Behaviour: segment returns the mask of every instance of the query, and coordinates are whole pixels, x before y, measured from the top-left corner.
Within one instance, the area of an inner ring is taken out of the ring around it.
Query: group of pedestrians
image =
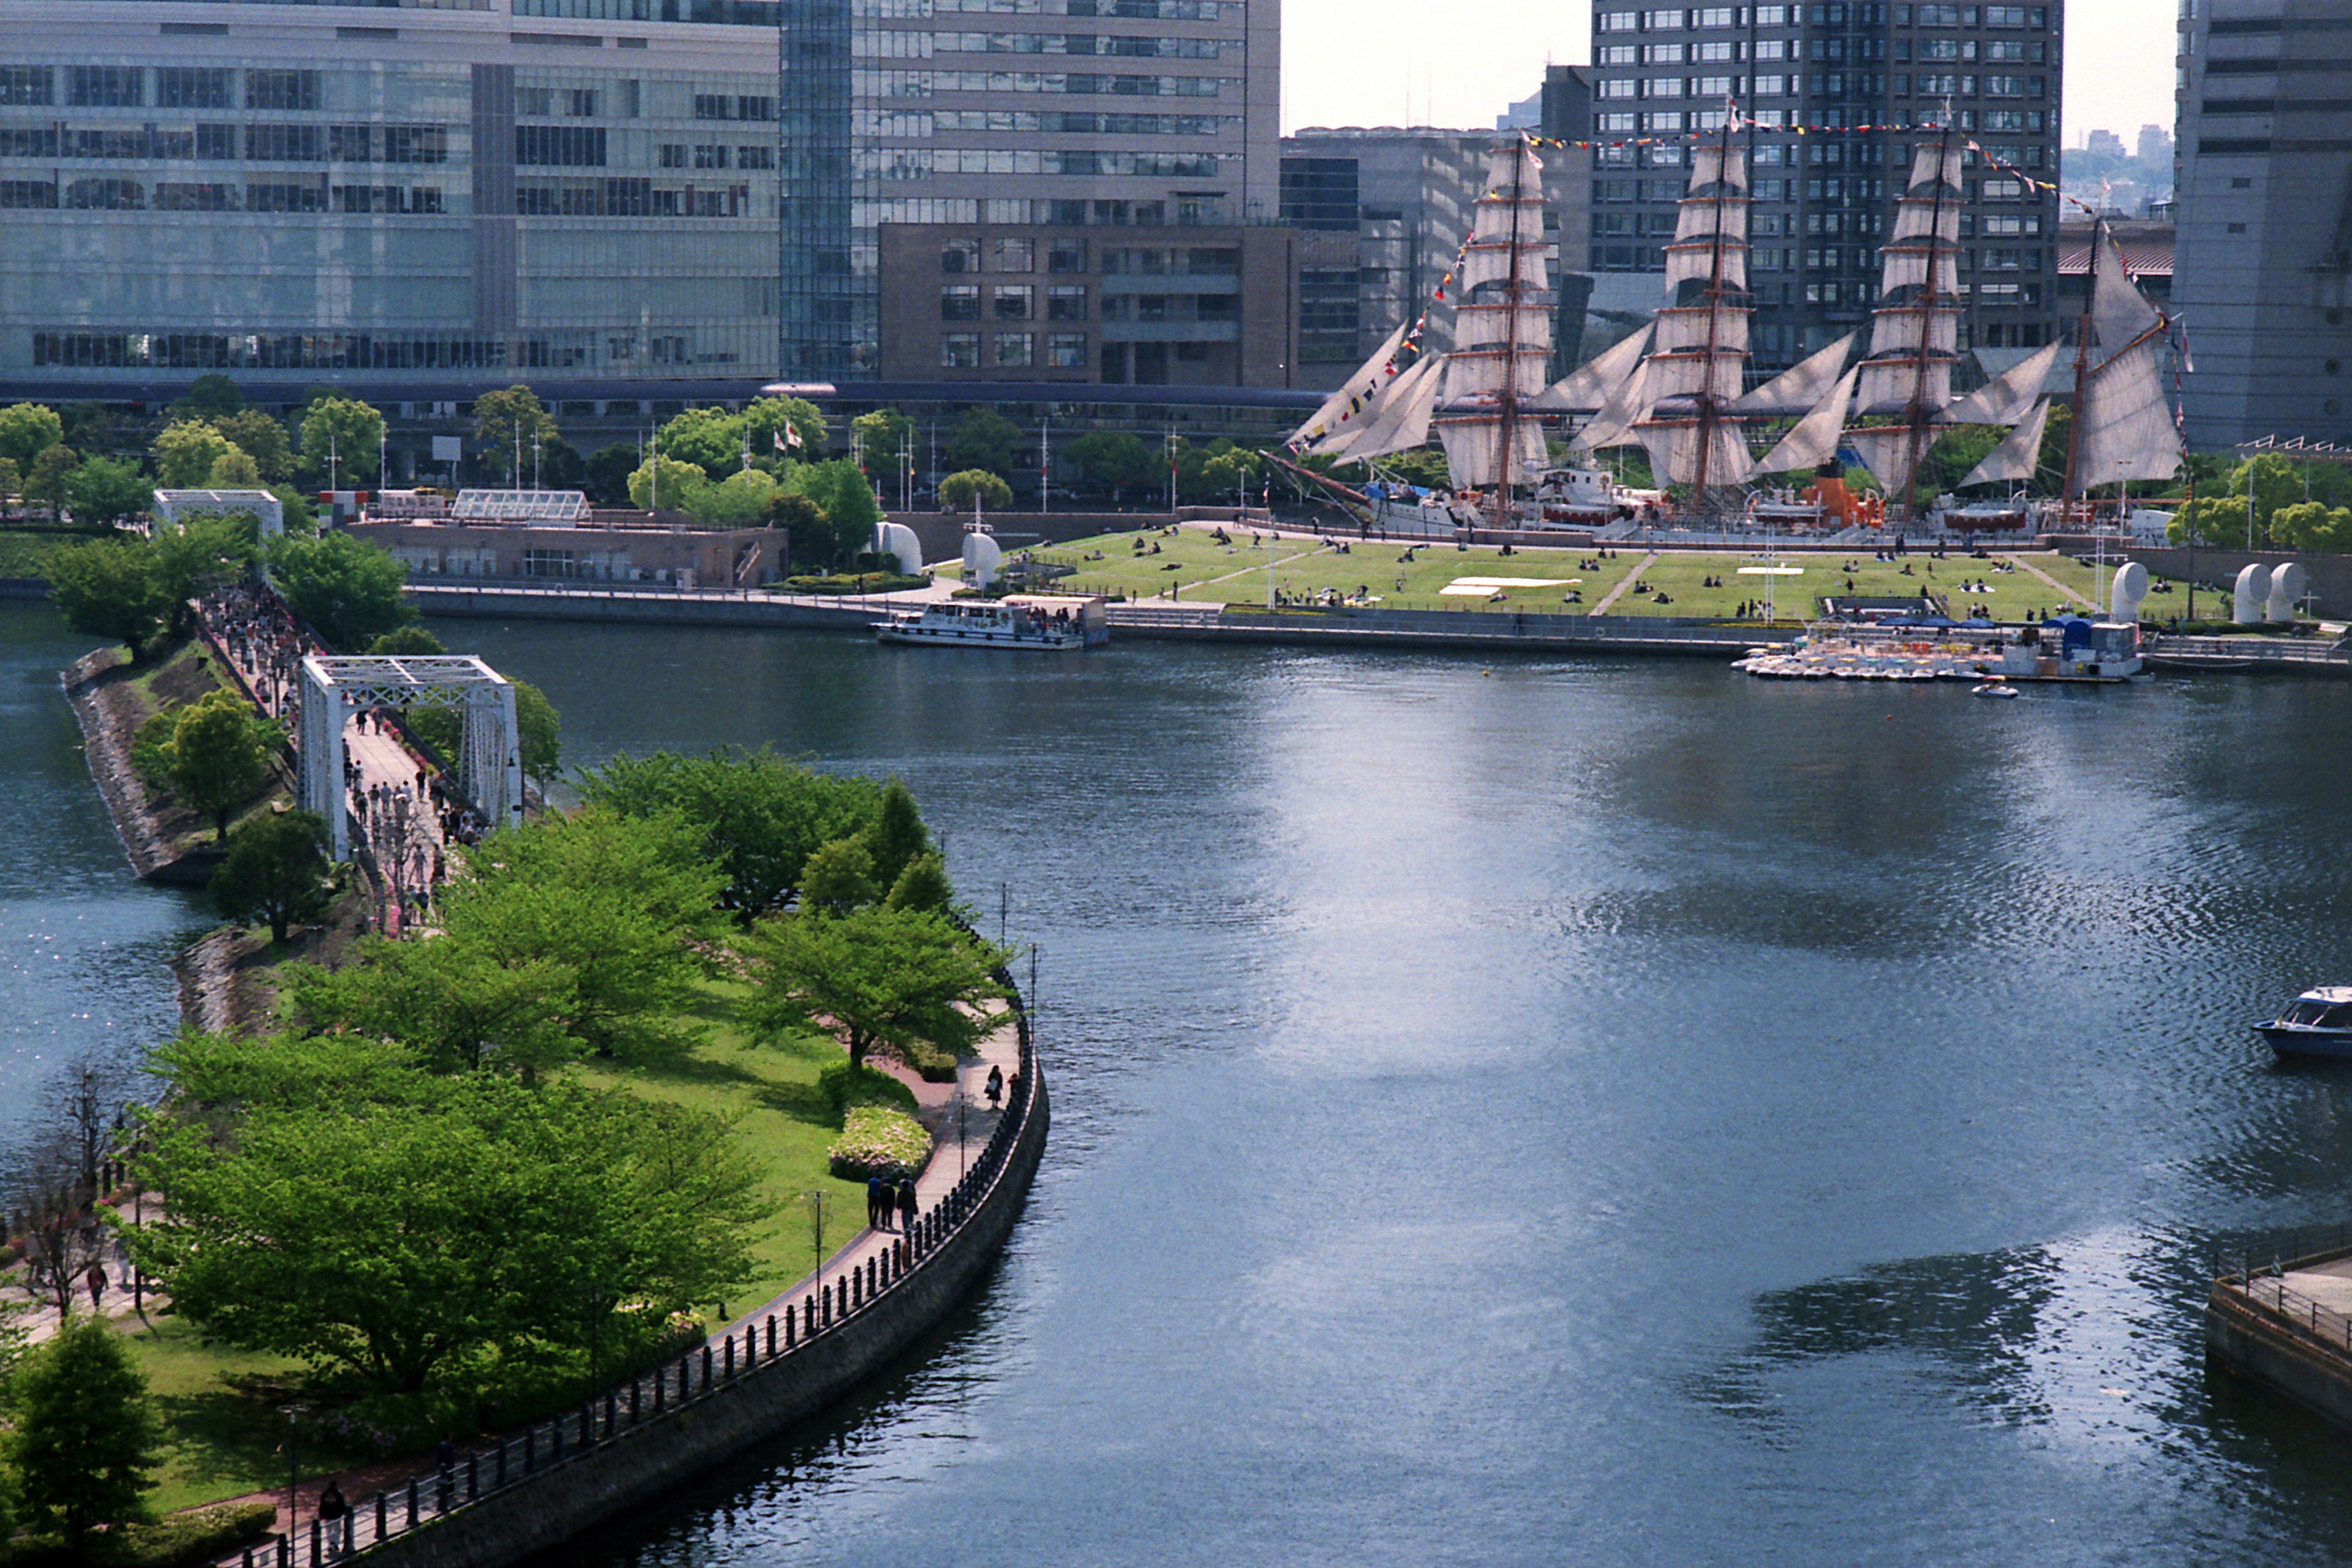
[[[870,1228],[885,1231],[910,1229],[918,1215],[918,1199],[915,1183],[911,1177],[905,1177],[895,1184],[877,1174],[869,1176],[867,1186],[867,1222]],[[896,1226],[892,1224],[894,1213],[899,1222]]]
[[[275,592],[265,584],[239,581],[218,589],[200,604],[200,615],[215,640],[236,665],[265,710],[277,719],[289,716],[294,706],[297,669],[303,655],[319,650],[306,638],[293,615]]]

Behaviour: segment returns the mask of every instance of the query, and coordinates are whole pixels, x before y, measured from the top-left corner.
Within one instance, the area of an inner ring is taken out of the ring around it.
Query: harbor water
[[[2246,1563],[2331,1559],[2352,1534],[2352,1439],[2207,1380],[2198,1323],[2212,1258],[2352,1209],[2352,1068],[2278,1067],[2247,1025],[2306,984],[2352,982],[2351,892],[2334,763],[2352,750],[2352,695],[2335,684],[2180,677],[1985,703],[1958,686],[1754,682],[1708,661],[1475,658],[1166,644],[1055,657],[881,647],[840,636],[448,621],[444,637],[542,688],[563,713],[567,760],[742,743],[909,782],[982,924],[1034,943],[1055,1132],[1028,1211],[994,1277],[924,1351],[849,1407],[562,1553],[599,1568],[826,1563]],[[0,607],[13,681],[0,781],[7,819],[8,1084],[87,1032],[77,998],[117,994],[192,912],[128,883],[87,780],[70,775],[70,718],[17,667],[68,656],[43,613]],[[73,957],[27,968],[17,951],[74,916]]]

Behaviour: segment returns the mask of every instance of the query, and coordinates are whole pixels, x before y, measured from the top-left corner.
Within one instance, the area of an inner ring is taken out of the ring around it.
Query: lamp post
[[[289,1458],[289,1477],[287,1509],[286,1539],[289,1552],[293,1550],[296,1538],[299,1504],[299,1417],[309,1411],[309,1406],[298,1403],[283,1405],[278,1408],[289,1419],[288,1447]]]

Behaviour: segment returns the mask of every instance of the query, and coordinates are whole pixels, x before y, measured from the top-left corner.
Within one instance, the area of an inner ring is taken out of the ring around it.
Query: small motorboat
[[[1991,699],[2015,699],[2022,695],[2016,688],[2008,684],[2000,676],[1992,676],[1971,688],[1970,696]]]
[[[2276,1018],[2254,1026],[2279,1055],[2352,1058],[2352,987],[2320,987],[2305,992]]]

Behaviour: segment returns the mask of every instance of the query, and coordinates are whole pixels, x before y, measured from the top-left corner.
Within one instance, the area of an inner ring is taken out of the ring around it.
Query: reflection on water
[[[1963,692],[1750,683],[1706,663],[1514,662],[1143,645],[1060,659],[874,647],[852,638],[452,622],[443,636],[549,690],[575,762],[628,750],[764,743],[837,767],[903,775],[926,803],[967,898],[1038,944],[1056,1131],[1034,1199],[994,1279],[955,1324],[857,1405],[564,1554],[596,1564],[1004,1563],[2233,1563],[2331,1557],[2352,1521],[2347,1445],[2300,1416],[2208,1387],[2197,1325],[2210,1257],[2274,1226],[2336,1217],[2352,1170],[2352,1072],[2273,1067],[2246,1021],[2304,984],[2352,978],[2347,869],[2328,769],[2352,740],[2341,686],[2213,679],[1972,703]]]
[[[205,921],[187,896],[137,884],[89,775],[75,720],[59,687],[59,670],[94,645],[66,631],[60,618],[44,604],[0,603],[0,1146],[15,1135],[58,1065],[85,1054],[124,1062],[176,1023],[176,985],[165,965]]]

